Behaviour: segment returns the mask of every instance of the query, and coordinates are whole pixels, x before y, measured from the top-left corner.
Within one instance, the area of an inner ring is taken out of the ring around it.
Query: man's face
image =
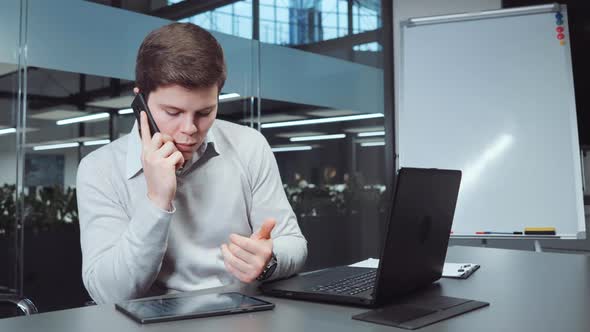
[[[185,160],[190,160],[193,154],[201,145],[204,141],[208,131],[211,127],[216,117],[218,105],[218,89],[216,85],[206,88],[187,89],[178,85],[161,86],[150,93],[148,100],[148,106],[152,113],[154,119],[161,132],[172,137],[177,148],[182,154]]]

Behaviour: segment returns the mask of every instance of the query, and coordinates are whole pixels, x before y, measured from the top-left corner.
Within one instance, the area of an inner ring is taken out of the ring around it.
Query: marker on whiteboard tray
[[[554,227],[525,227],[524,234],[527,235],[556,235],[556,228]]]
[[[522,232],[517,231],[511,232],[504,232],[486,231],[479,231],[481,232],[476,232],[477,235],[483,235],[487,234],[498,235],[521,235],[524,233]]]

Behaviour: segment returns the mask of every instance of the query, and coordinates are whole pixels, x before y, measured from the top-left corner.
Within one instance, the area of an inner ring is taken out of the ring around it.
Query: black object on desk
[[[441,296],[428,296],[401,303],[394,304],[353,316],[352,319],[413,330],[477,309],[489,305],[489,303],[460,298]]]

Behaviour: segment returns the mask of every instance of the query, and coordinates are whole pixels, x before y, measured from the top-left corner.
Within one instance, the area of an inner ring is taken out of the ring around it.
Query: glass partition
[[[88,2],[28,0],[27,46],[28,50],[27,95],[28,102],[25,116],[29,130],[22,148],[23,155],[24,189],[25,259],[24,292],[34,300],[40,311],[56,310],[83,305],[89,299],[81,280],[81,256],[75,184],[78,163],[84,156],[116,139],[121,139],[130,132],[135,120],[129,109],[133,96],[135,59],[139,45],[150,31],[170,22],[166,20]],[[258,74],[254,67],[257,63],[257,48],[252,45],[253,41],[219,33],[215,33],[225,52],[229,77],[221,94],[233,93],[232,98],[220,100],[219,118],[249,126],[254,126],[254,118],[251,113]],[[82,121],[74,121],[81,117],[93,117]]]
[[[358,260],[379,255],[387,208],[385,179],[384,140],[384,119],[381,113],[367,113],[365,109],[351,109],[333,108],[263,99],[261,112],[262,132],[270,143],[278,163],[286,193],[297,216],[299,224],[308,242],[307,271],[328,266],[348,264]]]
[[[250,1],[238,1],[183,19],[202,24],[212,29],[235,34],[238,28],[237,23],[247,19],[259,31],[251,36],[259,39],[260,98],[255,101],[257,115],[256,124],[273,148],[287,193],[309,243],[309,254],[306,269],[313,269],[378,255],[386,210],[385,148],[385,133],[382,37],[381,0],[261,0],[256,2]],[[244,10],[235,11],[238,6]],[[257,16],[258,21],[250,21]]]
[[[18,192],[20,185],[19,176],[17,172],[20,158],[17,147],[23,134],[23,128],[19,118],[19,109],[22,108],[20,89],[22,85],[22,74],[25,70],[20,51],[21,33],[21,4],[17,1],[5,1],[0,3],[0,45],[0,170],[0,233],[0,277],[0,294],[9,293],[22,295],[22,270],[23,266],[22,253],[22,229],[17,217],[20,205],[19,200],[21,196]],[[15,308],[0,306],[0,317],[13,314]]]
[[[310,270],[336,265],[346,264],[369,257],[377,257],[380,251],[387,205],[385,166],[385,122],[383,100],[383,73],[382,69],[309,52],[260,43],[260,85],[261,89],[260,128],[275,153],[287,195],[297,215],[300,226],[308,241],[308,259],[305,269]]]

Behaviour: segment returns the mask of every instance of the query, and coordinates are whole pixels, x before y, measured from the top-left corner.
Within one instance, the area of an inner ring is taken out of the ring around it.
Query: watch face
[[[276,257],[273,252],[273,254],[269,262],[261,274],[261,275],[256,279],[260,281],[268,279],[274,272],[277,266],[277,261]]]
[[[275,265],[276,267],[277,263],[277,259],[274,253],[273,253],[271,257],[271,260],[270,260],[268,265],[270,265],[268,266]]]
[[[276,257],[275,259],[273,255],[273,259],[272,257],[269,267],[268,265],[268,272],[269,275],[273,273],[277,266],[277,262]]]

